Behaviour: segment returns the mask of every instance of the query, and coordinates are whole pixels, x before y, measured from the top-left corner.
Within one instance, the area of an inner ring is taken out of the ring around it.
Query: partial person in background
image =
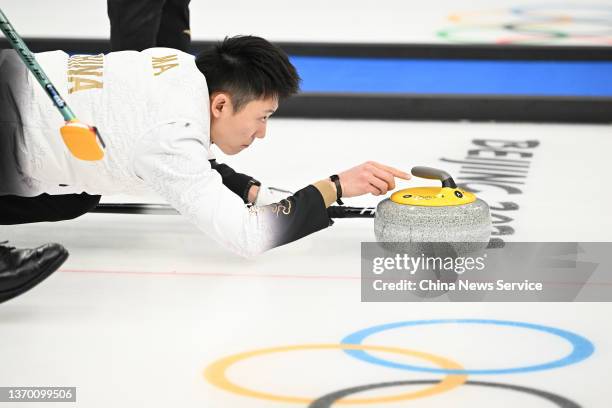
[[[190,0],[108,0],[107,5],[111,28],[111,45],[112,51],[132,50],[139,51],[155,47],[166,47],[188,52],[191,38],[189,6]]]

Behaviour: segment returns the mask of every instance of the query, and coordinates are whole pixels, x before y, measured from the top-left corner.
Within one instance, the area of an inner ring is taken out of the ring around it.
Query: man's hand
[[[411,178],[410,174],[388,166],[372,161],[367,162],[338,174],[342,190],[342,197],[354,197],[369,193],[377,196],[386,194],[390,190],[395,190],[395,177],[407,180]]]

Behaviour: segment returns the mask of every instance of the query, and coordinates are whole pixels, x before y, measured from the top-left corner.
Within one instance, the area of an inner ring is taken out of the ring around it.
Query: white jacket
[[[12,50],[0,52],[0,115],[4,115],[4,121],[0,128],[3,168],[6,174],[0,178],[0,193],[33,196],[43,193],[58,194],[80,193],[99,194],[137,193],[145,189],[152,189],[201,229],[230,250],[244,256],[255,255],[275,245],[274,222],[266,221],[259,210],[247,208],[240,198],[224,187],[219,174],[211,169],[208,159],[212,157],[210,150],[209,98],[205,76],[197,69],[193,56],[174,49],[152,48],[142,52],[125,51],[95,56],[69,56],[61,51],[38,53],[36,58],[58,90],[81,121],[97,126],[106,145],[105,159],[97,162],[80,161],[71,155],[60,137],[59,130],[64,122],[44,91]],[[10,166],[18,170],[10,178]],[[12,123],[7,122],[6,117],[15,117]]]

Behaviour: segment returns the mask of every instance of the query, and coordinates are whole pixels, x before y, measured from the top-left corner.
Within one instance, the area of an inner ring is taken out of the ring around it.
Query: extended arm
[[[274,247],[288,243],[329,226],[330,222],[326,208],[334,200],[335,190],[328,184],[319,182],[304,188],[285,200],[268,206],[247,208],[239,197],[223,185],[221,175],[213,170],[207,156],[207,147],[199,137],[201,131],[194,126],[186,126],[186,123],[175,122],[158,127],[143,138],[134,161],[134,171],[147,185],[159,194],[200,229],[227,248],[243,256],[252,256]]]

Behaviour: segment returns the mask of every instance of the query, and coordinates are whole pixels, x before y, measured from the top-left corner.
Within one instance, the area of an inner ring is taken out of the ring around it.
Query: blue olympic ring
[[[553,12],[552,14],[559,11],[557,9],[571,12],[576,11],[578,12],[583,11],[607,14],[609,15],[602,20],[601,16],[593,17],[577,17],[570,15],[574,20],[584,22],[600,22],[603,24],[610,21],[610,17],[612,17],[612,7],[601,5],[559,5],[552,4],[548,5],[538,5],[528,6],[530,5],[510,8],[511,13],[516,15],[527,16],[531,13],[535,12],[537,17],[546,17],[548,12]],[[550,14],[548,17],[552,17]]]
[[[594,353],[595,347],[588,339],[571,332],[551,327],[522,322],[478,319],[443,319],[437,320],[406,321],[387,324],[367,328],[351,334],[342,339],[341,344],[360,344],[368,337],[374,334],[398,328],[435,324],[481,324],[516,327],[534,330],[558,336],[571,344],[572,350],[569,354],[561,359],[542,364],[520,367],[496,369],[470,369],[460,370],[433,368],[397,363],[372,356],[372,355],[362,350],[345,350],[343,351],[353,357],[372,364],[412,371],[446,374],[503,374],[532,372],[558,368],[577,363],[589,357]]]

